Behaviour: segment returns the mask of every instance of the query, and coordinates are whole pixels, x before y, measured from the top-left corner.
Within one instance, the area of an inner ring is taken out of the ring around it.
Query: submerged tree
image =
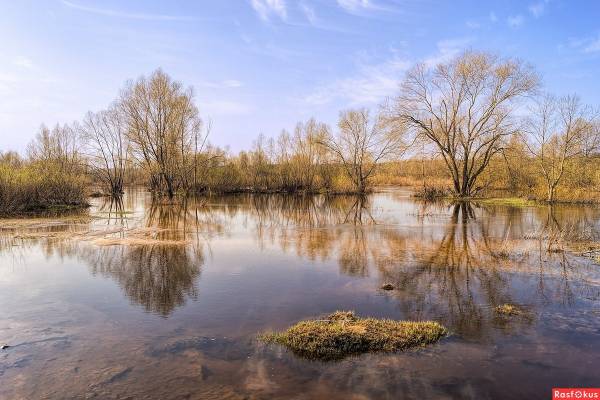
[[[408,72],[392,111],[392,117],[398,124],[426,138],[437,149],[449,171],[452,179],[455,196],[468,197],[478,193],[477,179],[489,164],[494,155],[502,149],[506,138],[517,132],[517,125],[513,117],[514,108],[518,100],[533,93],[538,87],[539,78],[531,68],[517,60],[504,60],[487,53],[468,51],[449,62],[430,68],[425,64],[419,64]]]
[[[121,104],[127,118],[129,139],[136,157],[149,176],[151,189],[157,192],[166,193],[171,199],[179,189],[188,189],[190,185],[189,179],[193,174],[195,157],[191,156],[201,129],[201,121],[197,107],[193,104],[193,92],[191,88],[184,89],[181,83],[174,81],[159,68],[149,78],[143,77],[134,83],[130,83],[122,95]]]
[[[128,141],[126,135],[127,126],[122,115],[117,108],[113,108],[95,113],[89,112],[86,116],[80,129],[82,137],[89,151],[88,158],[90,167],[96,178],[101,181],[111,194],[117,196],[123,193],[125,172],[128,153]]]
[[[533,156],[546,187],[548,202],[554,202],[556,191],[562,180],[567,166],[577,155],[592,151],[588,147],[597,140],[593,138],[595,131],[595,126],[591,109],[583,104],[577,96],[566,96],[558,99],[549,95],[545,95],[536,102],[526,122],[526,136],[524,141]]]
[[[337,161],[342,165],[345,172],[352,182],[357,193],[363,193],[369,189],[369,181],[380,162],[393,155],[398,156],[404,152],[407,147],[403,139],[403,131],[396,129],[389,129],[389,126],[380,115],[371,123],[368,110],[364,109],[343,111],[340,115],[338,126],[339,130],[336,136],[329,135],[326,139],[320,142],[329,149]]]

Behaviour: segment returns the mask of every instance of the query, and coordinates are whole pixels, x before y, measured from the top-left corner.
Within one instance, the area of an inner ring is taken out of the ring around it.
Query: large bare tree
[[[517,101],[535,92],[539,84],[538,75],[528,66],[517,60],[500,58],[488,53],[468,51],[454,59],[431,68],[424,64],[419,64],[408,72],[392,110],[392,116],[397,124],[432,143],[443,159],[452,178],[455,195],[459,197],[470,197],[478,192],[477,180],[495,154],[501,150],[507,137],[513,135],[518,129],[513,113]]]
[[[193,101],[193,90],[189,88],[185,89],[180,82],[174,81],[160,69],[147,78],[143,76],[134,83],[130,83],[121,96],[122,109],[127,117],[129,139],[136,157],[149,176],[151,189],[161,193],[166,193],[171,199],[179,189],[188,189],[190,185],[189,179],[193,176],[195,158],[192,154],[201,128],[201,121],[198,110]]]
[[[322,144],[330,150],[336,160],[342,165],[345,172],[352,182],[357,193],[363,193],[369,189],[369,181],[380,162],[392,156],[400,156],[407,148],[404,140],[403,129],[390,129],[390,123],[379,114],[372,122],[369,116],[369,111],[365,109],[357,110],[349,110],[341,112],[338,124],[338,131],[335,136],[329,135],[325,140],[321,140]]]

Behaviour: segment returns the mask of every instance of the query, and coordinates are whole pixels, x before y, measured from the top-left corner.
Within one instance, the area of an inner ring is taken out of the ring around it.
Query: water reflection
[[[148,243],[138,242],[128,245],[127,241],[127,231],[121,231],[120,235],[125,241],[123,245],[103,246],[99,249],[82,247],[77,255],[88,263],[93,274],[99,274],[114,279],[133,303],[142,305],[146,311],[156,313],[165,317],[172,313],[176,308],[185,304],[187,299],[196,299],[198,295],[197,285],[204,259],[204,237],[200,233],[222,232],[222,224],[211,218],[211,214],[203,211],[203,202],[197,198],[173,204],[163,204],[153,201],[143,211],[143,217],[140,225],[149,233]],[[99,208],[108,212],[107,220],[122,226],[128,226],[127,211],[120,199],[111,199]]]
[[[143,191],[129,191],[119,202],[96,198],[88,216],[76,218],[0,221],[0,340],[14,345],[9,352],[0,353],[0,398],[119,398],[174,397],[291,398],[301,392],[312,398],[392,398],[401,392],[409,398],[422,398],[424,393],[436,398],[521,398],[523,393],[506,393],[506,387],[532,388],[530,397],[537,397],[562,378],[581,386],[592,386],[595,372],[587,367],[598,357],[599,334],[600,271],[592,260],[576,255],[569,246],[548,251],[551,232],[561,232],[562,244],[592,245],[600,230],[600,211],[591,207],[512,207],[471,203],[418,203],[405,192],[395,190],[366,197],[334,196],[235,195],[191,198],[177,204],[159,204]],[[286,327],[302,319],[338,309],[354,309],[358,314],[399,319],[433,319],[446,325],[454,336],[425,350],[389,355],[371,354],[335,363],[309,363],[278,348],[256,342],[256,333]],[[493,308],[502,303],[516,303],[529,312],[528,318],[499,318]],[[394,291],[379,290],[384,283],[394,284]]]
[[[419,319],[434,316],[461,334],[474,337],[485,337],[494,320],[493,309],[497,304],[519,302],[531,307],[553,300],[565,304],[572,304],[576,295],[572,282],[586,282],[586,269],[575,266],[574,256],[564,253],[548,254],[536,240],[525,240],[531,232],[564,225],[566,220],[580,232],[598,232],[598,211],[587,208],[528,208],[489,206],[466,203],[416,203],[393,192],[370,197],[334,196],[237,195],[220,197],[191,198],[174,204],[160,204],[140,191],[131,191],[123,198],[100,199],[90,213],[94,218],[86,223],[75,223],[71,221],[28,229],[29,239],[15,246],[14,240],[24,235],[3,235],[0,244],[3,250],[39,245],[46,256],[77,257],[88,265],[92,273],[115,280],[130,300],[148,311],[166,317],[189,299],[198,299],[198,282],[212,238],[227,236],[240,227],[250,230],[260,250],[275,245],[282,251],[315,262],[335,261],[342,275],[357,278],[376,277],[378,284],[391,283],[398,289],[386,295],[397,299],[399,307],[408,318]],[[522,274],[536,277],[536,287],[523,284]],[[4,226],[3,232],[13,232]]]
[[[201,252],[195,252],[182,246],[160,245],[126,247],[113,246],[96,249],[85,248],[78,255],[87,262],[93,274],[99,274],[114,279],[133,303],[142,305],[147,311],[167,316],[176,308],[185,304],[187,298],[196,299],[198,294],[197,282],[200,275],[203,256]]]

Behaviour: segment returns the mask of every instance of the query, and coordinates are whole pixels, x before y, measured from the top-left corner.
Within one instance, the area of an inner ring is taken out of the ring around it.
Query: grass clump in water
[[[519,307],[515,305],[506,303],[495,307],[495,312],[500,315],[503,316],[519,316],[524,314],[524,311]]]
[[[370,352],[393,352],[434,343],[447,334],[447,330],[437,322],[427,321],[417,322],[388,320],[390,319],[358,318],[350,311],[337,311],[324,319],[316,320],[301,321],[284,332],[264,334],[259,338],[268,343],[277,343],[283,345],[299,356],[312,359],[325,360],[341,359],[349,355]]]

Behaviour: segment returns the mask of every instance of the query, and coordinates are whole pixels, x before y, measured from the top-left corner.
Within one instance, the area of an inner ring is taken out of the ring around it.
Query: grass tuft
[[[519,307],[515,305],[506,303],[495,307],[495,312],[500,315],[505,316],[519,316],[524,314],[524,311]]]
[[[320,360],[332,360],[341,359],[349,355],[370,352],[393,352],[434,343],[447,334],[447,330],[437,322],[427,321],[418,322],[368,318],[359,318],[351,311],[337,311],[324,319],[301,321],[284,332],[263,334],[259,338],[268,343],[277,343],[286,347],[296,354],[306,358]]]

